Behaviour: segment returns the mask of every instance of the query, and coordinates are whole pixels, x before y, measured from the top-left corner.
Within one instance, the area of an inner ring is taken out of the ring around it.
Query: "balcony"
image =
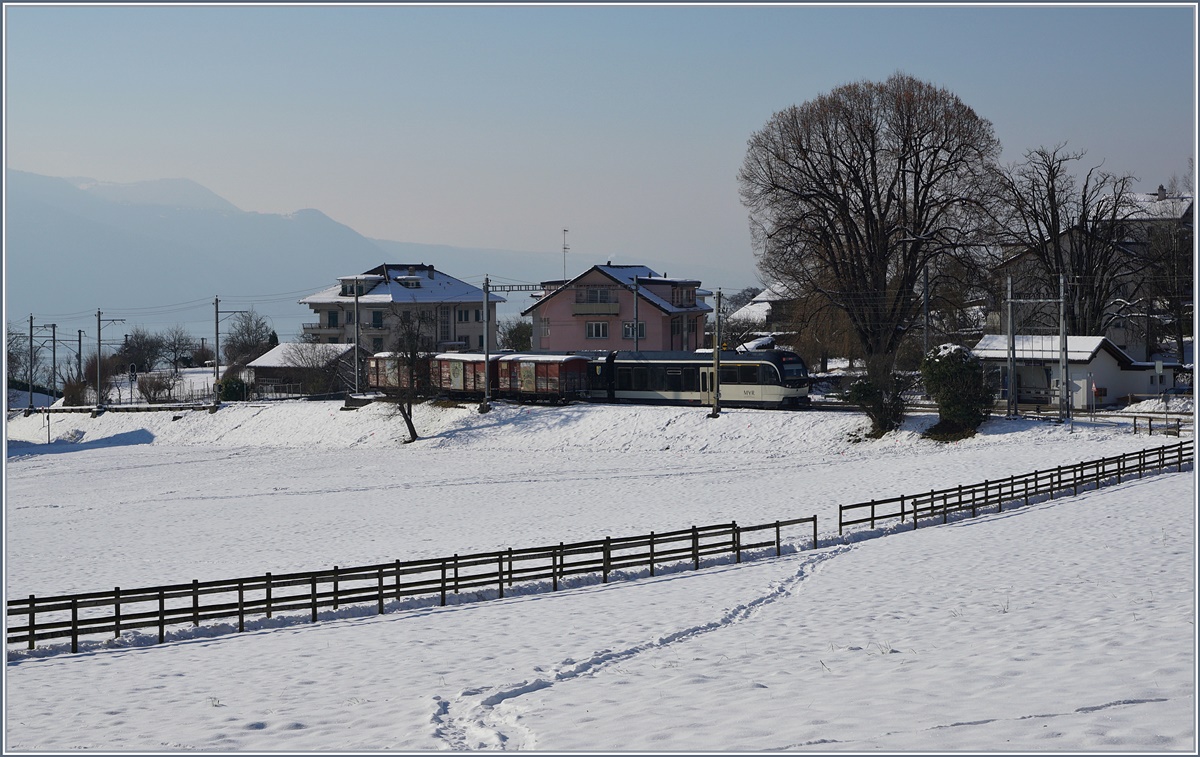
[[[304,333],[314,335],[342,335],[344,328],[339,326],[326,326],[319,323],[306,323],[301,325]]]
[[[572,313],[576,316],[603,315],[615,315],[619,314],[620,308],[620,302],[596,302],[594,303],[574,303]]]

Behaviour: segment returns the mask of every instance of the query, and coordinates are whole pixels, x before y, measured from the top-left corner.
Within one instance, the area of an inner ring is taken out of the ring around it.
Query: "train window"
[[[739,383],[738,378],[738,366],[721,366],[719,373],[719,382],[723,384],[734,384]]]
[[[649,370],[645,367],[639,366],[633,368],[633,384],[632,388],[635,390],[645,390],[649,389]]]
[[[632,369],[628,367],[617,367],[617,375],[616,388],[619,390],[628,390],[632,388]]]
[[[681,378],[681,390],[691,392],[697,390],[697,378],[698,372],[696,368],[683,368]]]
[[[665,388],[667,391],[678,392],[683,390],[683,383],[682,370],[678,368],[667,368],[665,371]]]
[[[762,383],[767,384],[779,385],[781,383],[778,368],[772,364],[763,364],[761,367],[761,371]]]

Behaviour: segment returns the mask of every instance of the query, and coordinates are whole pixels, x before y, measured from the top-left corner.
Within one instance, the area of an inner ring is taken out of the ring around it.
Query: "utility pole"
[[[219,327],[222,313],[226,316],[241,313],[246,313],[246,310],[224,311],[219,311],[219,297],[214,297],[214,391],[215,399],[219,399],[219,394],[216,390],[216,385],[220,380]]]
[[[101,319],[102,313],[98,308],[97,313],[97,346],[96,395],[96,408],[99,409],[103,406],[103,397],[101,392],[102,356],[102,330],[104,322],[113,323],[124,323],[126,319]]]
[[[1007,295],[1008,347],[1007,362],[1008,380],[1006,417],[1013,418],[1017,416],[1017,408],[1015,358],[1014,304],[1012,289],[1012,278],[1010,274],[1007,278]]]
[[[633,327],[635,352],[640,351],[639,305],[640,297],[639,282],[636,273],[634,279],[634,322]]]
[[[1067,348],[1066,317],[1065,309],[1066,303],[1066,290],[1065,275],[1060,274],[1060,304],[1059,335],[1060,357],[1060,421],[1072,418],[1069,386]]]
[[[483,284],[483,334],[484,356],[484,397],[477,411],[482,414],[490,411],[490,342],[489,327],[490,315],[489,311],[490,299],[490,280],[486,273]]]
[[[28,408],[33,409],[33,364],[34,360],[33,341],[34,317],[31,313],[29,319],[29,335],[28,340],[29,346],[28,351],[27,372]]]
[[[355,372],[354,379],[355,381],[355,393],[359,393],[359,345],[360,339],[359,308],[360,280],[357,276],[355,279],[354,302],[354,313],[355,333],[353,357]]]
[[[928,354],[929,350],[929,331],[930,327],[929,308],[929,289],[928,268],[927,263],[923,268],[923,304],[924,318],[923,341],[923,355]]]
[[[567,238],[568,229],[564,228],[563,231],[563,282],[566,283],[567,279],[567,271],[566,258],[569,247],[566,240]]]
[[[84,332],[83,328],[82,329],[77,330],[77,372],[79,377],[79,381],[83,383],[83,372],[82,368],[83,364],[82,355],[82,339]]]
[[[1060,376],[1065,375],[1066,347],[1064,311],[1065,301],[1061,294],[1058,299],[1017,299],[1012,296],[1011,275],[1008,279],[1008,297],[1007,302],[1009,326],[1008,351],[1009,382],[1010,414],[1015,417],[1019,398],[1017,383],[1015,356],[1015,326],[1013,312],[1013,305],[1017,303],[1058,303],[1060,307]],[[1060,377],[1060,385],[1065,380]]]
[[[721,334],[721,319],[720,315],[722,294],[719,288],[716,294],[716,316],[713,343],[713,377],[712,381],[713,399],[712,411],[708,417],[713,418],[718,418],[720,414],[720,385],[719,381],[720,369]]]

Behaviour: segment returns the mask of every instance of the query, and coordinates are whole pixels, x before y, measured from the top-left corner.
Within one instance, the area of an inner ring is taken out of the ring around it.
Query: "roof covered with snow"
[[[577,282],[595,270],[630,290],[637,289],[641,298],[658,309],[669,314],[692,312],[711,312],[712,308],[697,298],[696,305],[686,306],[675,305],[647,288],[657,285],[680,286],[697,286],[697,297],[709,293],[699,289],[700,280],[689,278],[668,278],[643,265],[616,265],[609,263],[605,265],[596,265],[575,277],[559,288],[548,288],[547,293],[521,313],[526,315],[560,292],[569,289]]]
[[[357,299],[360,307],[388,304],[474,303],[482,305],[484,290],[437,270],[433,265],[419,264],[386,264],[365,272],[358,276],[339,276],[339,282],[353,283],[356,279],[364,286],[364,292]],[[340,283],[299,300],[300,304],[310,305],[354,303],[354,294],[344,294]],[[506,298],[489,292],[489,301],[493,303],[505,302]]]
[[[355,348],[352,343],[323,343],[287,342],[278,345],[260,357],[247,364],[249,368],[282,367],[292,367],[296,365],[298,356],[302,354],[306,357],[314,353],[323,358],[326,364],[345,355]],[[305,365],[314,362],[306,359],[302,361]]]
[[[1067,336],[1067,359],[1071,362],[1090,362],[1101,349],[1108,351],[1124,366],[1135,363],[1131,357],[1106,338],[1101,336]],[[1018,335],[1014,337],[1016,359],[1058,360],[1060,356],[1060,344],[1058,335]],[[1007,359],[1008,351],[1008,335],[984,335],[972,350],[981,358],[992,360]]]

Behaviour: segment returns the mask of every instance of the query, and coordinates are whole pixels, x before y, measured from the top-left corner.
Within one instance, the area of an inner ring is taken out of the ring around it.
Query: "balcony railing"
[[[620,306],[619,302],[604,303],[599,302],[595,303],[573,303],[573,315],[617,315],[620,310]]]

